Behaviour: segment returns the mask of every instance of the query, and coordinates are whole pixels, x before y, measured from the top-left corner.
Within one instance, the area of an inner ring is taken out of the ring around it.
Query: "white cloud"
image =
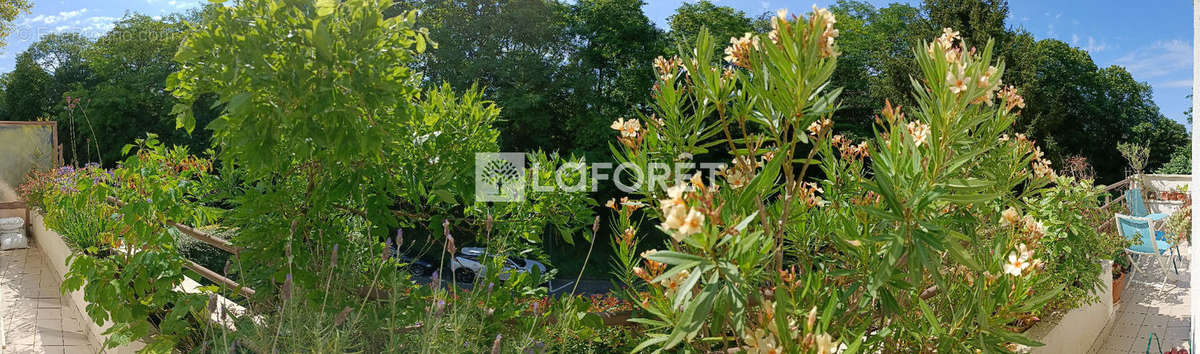
[[[1193,81],[1189,79],[1184,79],[1182,80],[1177,80],[1161,82],[1155,85],[1156,87],[1167,88],[1192,88]]]
[[[77,10],[59,12],[55,15],[38,14],[32,17],[26,18],[19,23],[19,25],[52,25],[56,23],[68,20],[88,12],[88,8],[82,8]]]
[[[1181,76],[1191,76],[1193,50],[1191,43],[1176,39],[1175,40],[1157,41],[1146,47],[1140,48],[1114,60],[1116,64],[1123,66],[1137,77],[1144,80],[1149,80],[1166,76],[1172,76],[1176,79]]]
[[[1096,43],[1095,39],[1093,37],[1089,36],[1087,41],[1087,45],[1083,49],[1087,51],[1092,53],[1104,51],[1108,46],[1106,41],[1101,41],[1100,43]]]

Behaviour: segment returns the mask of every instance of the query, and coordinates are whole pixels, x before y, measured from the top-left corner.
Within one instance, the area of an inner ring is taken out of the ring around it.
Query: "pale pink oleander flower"
[[[687,216],[687,206],[673,206],[666,209],[665,218],[661,225],[662,229],[671,230],[681,227],[684,223]]]
[[[967,83],[971,80],[960,70],[956,74],[954,70],[952,70],[946,74],[946,83],[949,87],[950,91],[955,94],[959,94],[966,91],[968,87]]]
[[[925,124],[920,122],[914,121],[907,124],[908,131],[913,138],[915,145],[920,146],[926,141],[929,134],[930,130],[929,126]]]
[[[739,67],[750,68],[749,57],[750,51],[759,49],[759,38],[750,32],[746,32],[743,37],[739,38],[735,37],[730,38],[731,45],[725,49],[725,60]]]
[[[687,188],[687,184],[680,183],[667,189],[667,198],[659,200],[664,216],[672,207],[686,207],[686,204],[684,200],[684,194]]]
[[[676,241],[681,241],[688,236],[700,232],[705,220],[704,214],[694,208],[688,212],[686,217],[678,228],[678,232],[673,235]]]
[[[955,64],[959,62],[961,58],[961,50],[957,48],[950,48],[945,51],[945,58],[948,63]]]
[[[943,34],[935,41],[939,44],[944,48],[947,49],[952,47],[954,42],[959,38],[959,32],[948,27],[943,29]]]
[[[1014,276],[1019,276],[1030,266],[1028,254],[1015,252],[1010,252],[1008,256],[1008,262],[1003,267],[1004,273]]]
[[[1010,207],[1002,212],[1001,215],[1002,217],[1000,221],[1001,226],[1010,226],[1015,225],[1021,222],[1021,218],[1018,212],[1015,208]]]
[[[818,354],[831,354],[837,352],[839,345],[839,341],[834,341],[831,335],[827,333],[822,333],[815,336],[817,351]]]

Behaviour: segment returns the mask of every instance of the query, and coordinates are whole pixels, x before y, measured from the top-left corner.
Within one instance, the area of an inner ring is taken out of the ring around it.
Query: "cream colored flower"
[[[944,56],[947,62],[953,64],[958,63],[961,58],[961,51],[957,48],[946,49]]]
[[[998,141],[1001,142],[1006,142],[1010,140],[1008,134],[1002,134],[998,137]]]
[[[690,275],[689,270],[683,270],[666,279],[662,280],[661,284],[669,290],[669,292],[673,292],[679,289]]]
[[[998,68],[994,66],[990,66],[985,73],[979,77],[977,86],[982,87],[989,87],[990,83],[990,79],[998,72]],[[989,89],[989,97],[992,91]]]
[[[820,354],[828,354],[835,353],[838,348],[839,341],[834,341],[831,335],[827,333],[822,333],[815,336],[816,341],[817,353]]]
[[[925,142],[930,132],[929,126],[923,123],[914,121],[907,124],[908,131],[913,138],[915,145],[920,146]]]
[[[665,214],[665,219],[661,225],[662,228],[669,230],[681,227],[684,223],[687,216],[687,210],[686,206],[673,206],[668,209]]]
[[[779,346],[778,341],[773,333],[772,333],[759,328],[752,331],[748,330],[743,337],[747,350],[744,352],[755,354],[775,354],[783,352],[783,348]]]
[[[943,29],[943,34],[935,41],[939,44],[944,48],[951,48],[955,40],[959,38],[959,32],[947,27]]]
[[[954,70],[949,71],[951,72],[947,72],[946,79],[946,83],[952,93],[959,94],[969,89],[967,84],[970,80],[970,78],[965,76],[962,71],[958,71],[956,75]]]
[[[1008,262],[1003,267],[1004,273],[1014,276],[1020,276],[1029,266],[1029,254],[1024,252],[1010,252],[1008,256]],[[1023,250],[1023,243],[1021,246]]]
[[[820,43],[821,45],[821,53],[822,57],[827,57],[837,55],[836,51],[834,50],[835,38],[839,36],[839,31],[834,26],[836,19],[834,15],[828,10],[823,8],[818,8],[814,3],[811,17],[811,21],[819,21],[825,25],[822,30]]]
[[[1025,108],[1024,98],[1016,92],[1016,89],[1011,86],[1007,86],[1002,88],[1001,88],[998,94],[999,98],[1004,102],[1006,111],[1010,111],[1014,108]]]
[[[622,118],[618,118],[618,120],[612,122],[610,126],[610,128],[614,130],[621,131],[623,128],[625,124],[625,120],[622,116]]]
[[[1001,215],[1002,217],[1000,221],[1001,226],[1010,226],[1018,224],[1022,220],[1018,212],[1015,208],[1010,207],[1002,212]]]
[[[739,38],[735,37],[730,37],[730,46],[725,49],[725,60],[739,67],[750,68],[749,57],[750,51],[759,49],[759,38],[750,32],[746,32],[743,37]]]
[[[1052,178],[1057,176],[1055,171],[1051,167],[1051,161],[1043,159],[1038,159],[1033,162],[1034,173],[1037,177]]]
[[[667,198],[659,200],[664,216],[674,207],[686,207],[686,204],[684,200],[684,194],[687,188],[685,184],[680,183],[667,189]]]
[[[811,136],[815,137],[820,136],[823,131],[832,127],[833,122],[827,118],[819,119],[810,124],[806,129]]]
[[[694,208],[688,212],[686,217],[678,228],[678,232],[672,236],[676,237],[676,241],[682,241],[682,239],[693,234],[700,232],[705,220],[704,214]]]
[[[812,16],[813,19],[820,18],[826,26],[831,26],[836,23],[836,19],[834,15],[828,9],[822,8],[818,8],[815,4],[811,6],[813,11]]]

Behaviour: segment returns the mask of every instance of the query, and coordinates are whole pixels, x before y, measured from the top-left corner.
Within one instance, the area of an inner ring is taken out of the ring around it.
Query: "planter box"
[[[1112,261],[1102,261],[1102,271],[1100,275],[1104,279],[1103,284],[1110,284],[1096,294],[1100,300],[1095,303],[1086,305],[1069,311],[1059,319],[1040,322],[1036,324],[1025,333],[1029,337],[1045,344],[1044,346],[1031,348],[1031,353],[1086,353],[1099,336],[1111,318],[1113,311],[1113,287],[1111,281]]]

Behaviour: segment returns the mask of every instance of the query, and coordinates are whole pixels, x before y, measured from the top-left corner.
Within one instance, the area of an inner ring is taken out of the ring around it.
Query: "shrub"
[[[1102,233],[1098,231],[1103,223],[1112,219],[1112,215],[1100,209],[1105,194],[1104,189],[1093,185],[1090,180],[1077,180],[1071,177],[1058,177],[1052,186],[1046,189],[1039,195],[1026,198],[1026,202],[1030,207],[1030,214],[1040,220],[1046,228],[1046,235],[1042,242],[1043,258],[1047,265],[1046,272],[1047,281],[1035,288],[1034,292],[1044,292],[1059,284],[1068,284],[1063,292],[1051,300],[1044,308],[1036,309],[1033,313],[1039,316],[1065,311],[1099,300],[1094,292],[1107,286],[1107,276],[1102,279],[1099,274],[1102,270],[1099,260],[1108,259],[1111,255],[1127,246],[1128,241],[1112,233]]]
[[[168,220],[200,225],[206,221],[204,207],[195,203],[211,165],[205,160],[188,155],[183,148],[168,149],[159,144],[155,135],[137,141],[136,152],[113,171],[104,171],[93,165],[78,170],[66,166],[54,172],[55,179],[31,179],[24,188],[27,198],[37,197],[37,205],[45,212],[47,227],[60,233],[74,252],[68,258],[68,271],[62,284],[63,292],[83,289],[85,300],[91,303],[85,311],[98,326],[110,320],[112,326],[103,333],[108,336],[104,347],[112,348],[137,340],[145,340],[147,353],[169,351],[195,334],[197,318],[208,302],[205,295],[177,292],[184,278],[183,266],[186,261],[175,247],[176,240],[169,231]]]
[[[1162,174],[1191,174],[1191,144],[1183,144],[1185,145],[1178,146],[1172,154],[1169,161],[1159,168],[1155,173]]]
[[[629,289],[624,292],[639,309],[637,321],[648,333],[637,349],[710,351],[734,348],[810,352],[1009,351],[1017,344],[1037,345],[1019,333],[1033,313],[1060,293],[1062,284],[1052,284],[1044,269],[1051,260],[1043,241],[1047,231],[1033,214],[1026,198],[1040,195],[1056,175],[1031,141],[1006,134],[1025,102],[1011,87],[1000,86],[1004,64],[992,62],[991,43],[982,49],[967,47],[953,30],[915,49],[920,75],[912,81],[917,107],[907,112],[885,103],[872,138],[856,143],[833,133],[830,118],[840,91],[827,85],[838,56],[833,15],[818,8],[808,17],[774,17],[769,35],[732,38],[723,63],[711,63],[712,37],[703,32],[686,57],[657,60],[651,116],[613,123],[634,134],[622,134],[615,149],[618,160],[644,166],[655,161],[672,161],[678,156],[699,156],[718,146],[730,152],[731,164],[714,176],[687,173],[673,176],[674,186],[648,185],[638,192],[642,199],[623,204],[646,212],[671,239],[656,250],[642,253],[640,263],[632,251],[639,219],[619,210],[618,229],[634,230],[616,239],[617,264]]]

